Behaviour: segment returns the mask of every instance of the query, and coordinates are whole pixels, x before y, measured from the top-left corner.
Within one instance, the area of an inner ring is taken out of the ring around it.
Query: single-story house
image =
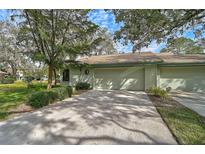
[[[87,82],[91,84],[94,89],[105,89],[122,90],[120,89],[129,90],[138,90],[143,91],[151,87],[156,86],[160,87],[164,89],[171,87],[172,90],[192,91],[201,92],[205,92],[205,55],[179,55],[167,53],[163,53],[141,52],[142,53],[117,54],[109,55],[93,56],[79,59],[79,64],[86,64],[85,67],[75,67],[70,65],[68,69],[64,70],[63,75],[63,80],[71,85],[75,85],[79,82]]]

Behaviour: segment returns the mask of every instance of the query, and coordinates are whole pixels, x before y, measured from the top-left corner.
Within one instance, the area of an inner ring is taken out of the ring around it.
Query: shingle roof
[[[127,54],[117,54],[109,55],[93,56],[85,58],[81,58],[80,61],[80,62],[90,64],[116,64],[133,63],[137,63],[154,62],[161,62],[162,60],[161,58],[157,56],[153,53],[149,52],[143,52],[139,54],[138,53],[132,54],[131,53]]]
[[[205,64],[205,55],[193,54],[182,55],[170,54],[157,54],[163,61],[165,63],[202,63],[204,62]]]
[[[160,53],[160,54],[149,52],[141,52],[140,54],[138,53],[133,53],[135,54],[130,53],[126,54],[120,54],[106,55],[94,56],[81,58],[79,61],[82,63],[91,64],[117,64],[136,63],[153,63],[151,62],[160,63],[205,63],[205,55],[176,55],[168,53]]]

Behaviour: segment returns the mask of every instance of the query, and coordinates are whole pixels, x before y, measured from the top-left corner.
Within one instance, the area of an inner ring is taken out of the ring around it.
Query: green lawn
[[[177,102],[171,98],[167,100],[163,100],[154,96],[149,95],[150,98],[156,107],[158,111],[161,115],[163,119],[179,143],[180,144],[205,144],[205,124],[204,117],[199,116],[198,114],[182,105]]]
[[[27,99],[29,94],[36,91],[40,91],[46,89],[46,83],[43,83],[33,82],[33,86],[32,87],[28,89],[26,84],[23,82],[22,82],[18,81],[20,82],[16,82],[13,84],[0,84],[0,120],[6,118],[8,114],[7,113],[9,110],[14,108],[21,104],[26,102]]]

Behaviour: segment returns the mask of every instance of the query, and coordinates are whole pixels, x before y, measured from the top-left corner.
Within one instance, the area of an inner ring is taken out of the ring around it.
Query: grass
[[[152,95],[148,95],[154,104],[163,119],[169,128],[172,133],[175,137],[179,144],[205,144],[205,119],[193,111],[184,106],[180,104],[176,101],[170,98],[166,100],[164,100],[158,97]]]
[[[25,103],[25,102],[27,99],[29,94],[36,91],[40,91],[46,89],[47,84],[45,83],[33,82],[33,86],[31,88],[27,88],[27,87],[26,83],[19,81],[12,84],[0,84],[0,120],[3,120],[7,118],[8,117],[8,113],[7,112],[11,109],[15,108],[21,104]]]

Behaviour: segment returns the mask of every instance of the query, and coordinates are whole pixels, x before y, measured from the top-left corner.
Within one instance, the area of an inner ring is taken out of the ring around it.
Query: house
[[[178,55],[167,53],[163,53],[141,52],[143,53],[127,54],[118,54],[97,56],[93,56],[85,58],[81,58],[79,61],[80,64],[88,64],[83,67],[78,67],[70,65],[68,69],[64,71],[64,81],[74,86],[78,82],[87,82],[91,84],[94,89],[105,89],[122,90],[120,89],[129,90],[141,90],[143,91],[151,87],[156,86],[160,87],[164,89],[171,87],[172,90],[192,91],[201,92],[205,92],[205,55]]]

